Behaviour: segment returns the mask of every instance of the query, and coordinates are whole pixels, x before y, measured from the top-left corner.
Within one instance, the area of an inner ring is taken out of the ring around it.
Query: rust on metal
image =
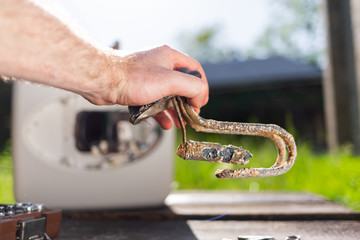
[[[249,159],[253,155],[248,151],[243,149],[243,148],[230,145],[226,146],[217,143],[203,142],[198,142],[189,140],[178,146],[177,155],[186,160],[198,160],[212,162],[227,163],[237,165],[244,165],[248,163]]]
[[[275,163],[269,168],[252,168],[230,169],[217,170],[215,174],[217,178],[240,178],[263,177],[280,175],[288,171],[294,163],[297,154],[295,141],[292,135],[279,126],[272,124],[244,123],[219,121],[209,119],[205,119],[199,116],[186,101],[183,97],[174,96],[172,101],[177,114],[181,115],[181,119],[185,119],[188,125],[197,131],[213,133],[249,135],[260,136],[270,138],[274,143],[278,152],[278,156]],[[214,143],[207,143],[191,141],[186,141],[178,147],[177,154],[184,159],[189,160],[203,160],[211,162],[226,162],[232,164],[246,164],[251,156],[251,153],[240,148],[236,151],[243,153],[238,155],[234,161],[224,161],[220,158],[209,159],[209,157],[204,157],[204,149],[210,149],[214,148],[212,158],[215,154],[219,157],[221,150],[227,147]],[[233,151],[234,146],[226,148]]]

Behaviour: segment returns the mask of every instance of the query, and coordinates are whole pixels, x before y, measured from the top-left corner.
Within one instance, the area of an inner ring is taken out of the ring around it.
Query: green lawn
[[[354,157],[349,149],[344,148],[335,154],[324,153],[320,154],[313,153],[309,144],[298,144],[298,156],[292,169],[283,175],[274,177],[245,179],[218,179],[214,176],[214,172],[219,168],[229,168],[229,165],[223,164],[217,164],[198,161],[187,161],[178,157],[176,158],[175,179],[175,186],[179,189],[237,189],[253,191],[270,190],[305,191],[323,195],[329,199],[343,204],[354,209],[360,210],[360,157]],[[243,147],[248,150],[254,155],[247,166],[258,167],[269,167],[276,161],[276,150],[272,142],[269,140],[258,137],[243,137],[228,135],[207,135],[190,132],[192,136],[196,135],[196,140],[218,142],[222,144],[230,144]],[[178,144],[182,141],[178,138]]]
[[[10,144],[8,144],[4,151],[0,152],[0,204],[3,203],[13,203],[14,201],[13,190],[12,165],[10,149]]]
[[[214,172],[219,168],[230,167],[223,164],[213,164],[205,162],[195,161],[186,161],[177,157],[175,161],[175,183],[174,185],[176,189],[214,189],[221,190],[225,189],[257,191],[268,190],[306,191],[323,195],[331,200],[341,203],[351,208],[360,210],[360,157],[356,157],[352,156],[349,150],[344,148],[336,154],[323,153],[321,154],[314,154],[308,144],[299,144],[298,149],[298,156],[294,166],[290,171],[281,176],[257,179],[218,179],[214,176]],[[272,143],[268,140],[257,137],[242,137],[227,135],[217,135],[189,133],[193,136],[196,136],[197,140],[218,142],[222,144],[231,144],[241,146],[253,153],[254,157],[250,159],[249,166],[256,167],[270,167],[276,158],[276,150]],[[10,146],[6,150],[0,153],[0,203],[10,203],[14,201],[12,190],[12,164],[11,159]],[[178,138],[178,145],[180,142],[180,138]]]

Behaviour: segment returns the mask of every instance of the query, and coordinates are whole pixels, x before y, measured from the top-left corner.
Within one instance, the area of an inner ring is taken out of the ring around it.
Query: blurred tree
[[[325,33],[323,25],[323,18],[320,10],[323,0],[275,0],[272,4],[269,10],[272,17],[269,24],[250,49],[245,51],[234,47],[224,47],[221,39],[221,25],[210,26],[191,34],[182,34],[179,40],[185,51],[193,57],[203,63],[228,61],[237,58],[243,58],[247,59],[258,58],[265,58],[270,56],[279,55],[284,56],[302,62],[314,65],[322,65],[325,51]]]
[[[247,57],[252,58],[257,58],[266,57],[272,55],[282,55],[303,62],[314,65],[322,65],[324,57],[326,41],[325,30],[323,24],[323,17],[321,13],[321,6],[324,0],[278,0],[272,1],[271,10],[272,20],[262,34],[254,44],[253,48],[247,52]]]
[[[183,34],[179,37],[179,41],[183,47],[184,51],[202,63],[208,63],[221,62],[231,60],[237,56],[237,51],[233,49],[226,48],[218,44],[219,42],[221,45],[221,41],[219,41],[221,26],[210,26],[193,33],[187,33]]]

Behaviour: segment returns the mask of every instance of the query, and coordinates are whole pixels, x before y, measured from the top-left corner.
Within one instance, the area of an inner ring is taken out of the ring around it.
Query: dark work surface
[[[58,239],[78,239],[101,240],[111,239],[152,240],[191,240],[195,239],[208,240],[222,240],[223,238],[236,240],[238,235],[270,235],[276,238],[285,240],[287,235],[300,235],[304,240],[309,239],[319,240],[324,239],[328,240],[332,239],[337,240],[354,239],[359,239],[360,235],[360,221],[231,221],[215,220],[217,221],[175,220],[147,221],[141,220],[85,220],[65,219],[62,227],[62,231]]]
[[[60,235],[57,239],[151,239],[155,240],[166,239],[237,239],[237,235],[270,235],[278,239],[285,239],[289,235],[301,235],[303,239],[360,239],[360,214],[344,207],[330,202],[318,196],[300,193],[255,193],[233,192],[177,192],[169,195],[166,201],[167,206],[156,209],[130,210],[82,211],[65,212]],[[223,216],[216,220],[208,220],[217,216]]]

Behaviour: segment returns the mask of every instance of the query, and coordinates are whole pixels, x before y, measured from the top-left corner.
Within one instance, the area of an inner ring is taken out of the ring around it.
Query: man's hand
[[[57,18],[28,0],[0,0],[0,32],[5,34],[0,34],[0,75],[10,76],[71,91],[80,94],[94,104],[101,105],[117,104],[124,105],[141,105],[149,103],[169,95],[178,95],[187,97],[190,104],[198,110],[208,101],[208,86],[204,72],[199,63],[187,56],[167,46],[163,46],[146,51],[137,52],[127,55],[120,51],[100,48],[82,38]],[[161,113],[154,117],[164,129],[168,129],[172,125],[170,120],[165,113]],[[202,75],[202,79],[176,71],[182,68],[199,71]],[[169,111],[170,115],[174,116],[174,111]]]
[[[146,51],[138,52],[120,57],[113,56],[118,55],[115,50],[107,56],[112,59],[112,63],[108,71],[111,75],[99,82],[100,86],[95,88],[96,93],[82,93],[83,96],[93,103],[98,105],[105,104],[136,105],[143,105],[157,100],[163,97],[171,95],[177,95],[187,97],[190,104],[198,111],[208,100],[208,86],[204,72],[200,64],[191,58],[167,46],[163,46]],[[166,114],[163,112],[154,117],[165,130],[171,128],[172,124],[170,120]],[[200,71],[203,79],[177,71],[182,68]],[[179,126],[174,111],[170,110],[168,112],[173,118],[177,126]],[[105,87],[102,91],[98,91],[102,85]]]

